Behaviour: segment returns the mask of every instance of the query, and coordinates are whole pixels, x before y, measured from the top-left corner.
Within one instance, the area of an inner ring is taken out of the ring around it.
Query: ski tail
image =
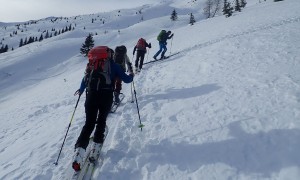
[[[111,112],[112,113],[116,112],[116,110],[117,110],[119,106],[122,102],[125,97],[126,96],[122,93],[120,93],[120,101],[121,102],[117,103],[114,101],[112,105],[110,113]]]
[[[73,174],[71,175],[69,179],[72,180],[78,180],[87,179],[91,179],[92,176],[98,160],[101,154],[102,149],[103,145],[101,147],[100,152],[97,157],[96,157],[94,162],[91,162],[89,159],[89,158],[91,154],[91,144],[95,142],[93,142],[93,137],[91,137],[90,140],[89,145],[87,149],[88,149],[82,165],[79,171],[74,171],[73,169]],[[106,125],[105,129],[104,140],[104,142],[106,138],[109,131],[108,127]],[[72,164],[73,166],[73,163]]]

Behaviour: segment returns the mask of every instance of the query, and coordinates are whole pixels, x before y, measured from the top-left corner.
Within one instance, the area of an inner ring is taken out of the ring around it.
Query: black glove
[[[150,42],[149,44],[149,48],[153,47],[152,46]]]
[[[135,76],[133,72],[132,71],[129,75],[133,77]]]
[[[81,96],[82,92],[81,94],[80,89],[79,89],[75,91],[74,96],[78,95]]]

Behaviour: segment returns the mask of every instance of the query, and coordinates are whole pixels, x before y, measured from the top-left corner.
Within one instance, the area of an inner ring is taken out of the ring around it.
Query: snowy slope
[[[131,102],[130,84],[123,84],[123,92],[126,96],[125,102],[115,114],[109,115],[108,120],[109,133],[103,148],[104,165],[96,170],[94,179],[110,179],[147,180],[200,179],[295,180],[300,178],[300,130],[300,64],[299,60],[300,54],[300,2],[296,0],[286,0],[275,3],[271,1],[260,3],[251,0],[245,9],[229,18],[222,16],[204,20],[200,12],[193,11],[199,19],[194,26],[188,25],[189,16],[185,15],[191,1],[175,1],[152,5],[146,5],[148,14],[158,14],[138,23],[139,18],[131,16],[137,9],[123,11],[122,16],[116,16],[115,12],[106,13],[108,21],[106,25],[91,24],[89,15],[76,17],[77,28],[73,31],[39,42],[28,45],[0,55],[0,121],[1,125],[0,144],[0,179],[65,179],[70,167],[75,142],[85,121],[84,104],[84,95],[80,100],[58,166],[54,165],[78,97],[72,96],[78,88],[84,71],[86,60],[79,53],[79,49],[88,33],[108,29],[109,33],[94,35],[95,44],[113,47],[122,44],[127,45],[129,58],[133,58],[131,53],[134,45],[139,37],[144,37],[154,46],[146,56],[145,62],[150,61],[158,48],[156,36],[160,29],[170,29],[175,34],[173,39],[168,41],[168,53],[181,52],[166,60],[145,65],[141,73],[134,78],[141,120],[145,126],[142,131],[138,128],[139,122],[136,105]],[[178,22],[170,22],[168,13],[164,15],[163,8],[182,7]],[[49,24],[46,20],[28,28],[28,33],[35,33],[38,28],[47,29]],[[126,22],[121,27],[119,22]],[[57,23],[62,27],[66,25]]]

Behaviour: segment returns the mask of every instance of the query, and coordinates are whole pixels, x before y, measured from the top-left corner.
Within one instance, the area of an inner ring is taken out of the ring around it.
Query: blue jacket
[[[131,83],[133,80],[133,76],[132,74],[128,75],[125,72],[121,67],[121,66],[117,64],[111,60],[110,59],[111,73],[110,75],[112,82],[115,82],[115,78],[118,77],[123,81],[126,83]],[[85,75],[82,80],[81,83],[80,88],[79,90],[81,94],[83,93],[86,87],[85,78],[86,75]]]

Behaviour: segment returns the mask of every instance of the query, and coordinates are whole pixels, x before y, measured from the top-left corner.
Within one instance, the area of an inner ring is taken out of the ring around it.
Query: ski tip
[[[77,172],[81,170],[80,163],[76,162],[73,162],[72,164],[72,168],[73,168],[75,172]]]

